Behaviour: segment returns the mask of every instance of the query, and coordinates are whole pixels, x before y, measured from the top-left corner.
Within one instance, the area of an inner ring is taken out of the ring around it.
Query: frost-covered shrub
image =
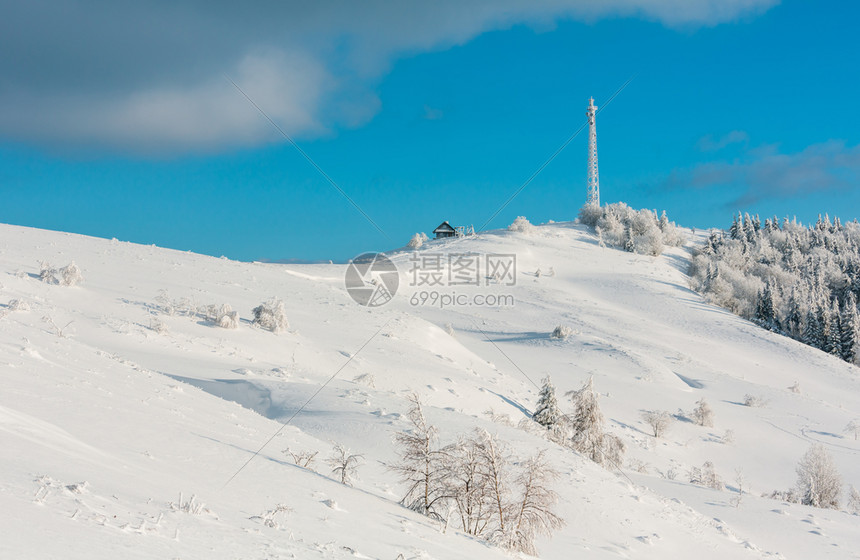
[[[9,311],[28,311],[31,309],[30,305],[26,300],[18,299],[14,299],[9,302],[7,307]]]
[[[47,261],[42,261],[38,264],[40,265],[39,279],[44,282],[50,284],[57,284],[58,282],[57,277],[56,279],[57,270],[50,265]]]
[[[766,407],[767,401],[763,397],[755,395],[749,394],[745,394],[743,401],[744,406],[753,407]]]
[[[289,325],[286,316],[285,308],[283,302],[278,298],[272,298],[252,310],[254,318],[252,323],[262,328],[277,333],[287,329]]]
[[[709,461],[706,461],[701,468],[696,467],[692,467],[689,473],[689,479],[690,483],[718,490],[722,490],[724,486],[721,478],[716,474],[713,463]]]
[[[161,335],[166,335],[169,331],[167,325],[155,316],[150,316],[150,323],[149,328],[154,332]]]
[[[422,232],[417,232],[413,236],[407,244],[407,247],[414,249],[418,249],[429,239],[427,235]]]
[[[586,205],[580,209],[579,222],[594,228],[601,245],[610,245],[634,253],[656,256],[662,253],[664,246],[681,246],[684,240],[673,222],[669,222],[665,212],[659,217],[656,212],[643,209],[637,211],[622,203],[615,203],[604,206]]]
[[[529,233],[534,231],[534,226],[529,222],[527,218],[523,216],[518,216],[514,221],[508,228],[509,231],[524,233]]]
[[[64,267],[59,270],[59,284],[66,286],[75,286],[81,282],[83,277],[80,269],[73,260],[70,264]]]
[[[41,261],[40,266],[39,279],[45,283],[66,286],[74,286],[80,283],[83,279],[80,268],[73,261],[66,266],[59,269],[55,269],[47,261]]]
[[[571,327],[564,325],[559,325],[554,329],[550,335],[551,338],[564,340],[573,335],[573,330]]]
[[[200,309],[199,312],[205,319],[213,324],[222,328],[233,329],[238,328],[238,313],[232,310],[232,307],[228,304],[223,304],[219,306],[215,304],[211,304]]]

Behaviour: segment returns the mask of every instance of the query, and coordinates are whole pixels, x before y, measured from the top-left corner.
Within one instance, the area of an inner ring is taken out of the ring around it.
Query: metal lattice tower
[[[600,206],[599,186],[598,163],[595,119],[597,111],[593,98],[590,98],[586,114],[588,119],[589,129],[588,173],[587,184],[587,204]]]

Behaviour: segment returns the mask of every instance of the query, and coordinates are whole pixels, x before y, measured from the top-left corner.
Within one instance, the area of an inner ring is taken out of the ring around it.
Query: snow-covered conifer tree
[[[584,386],[572,396],[576,409],[573,417],[571,427],[573,434],[572,442],[574,449],[586,455],[593,461],[599,464],[604,465],[604,458],[603,454],[604,418],[598,404],[598,399],[593,386],[593,377],[590,377]]]
[[[549,376],[542,380],[543,385],[540,391],[539,399],[533,416],[533,420],[547,428],[550,429],[559,422],[563,415],[559,409],[554,387]]]

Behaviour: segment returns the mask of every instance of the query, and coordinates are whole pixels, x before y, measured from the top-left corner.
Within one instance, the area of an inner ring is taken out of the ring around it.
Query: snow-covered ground
[[[531,233],[491,232],[468,238],[429,242],[419,251],[393,254],[401,274],[399,291],[390,303],[372,310],[355,304],[344,289],[345,265],[249,264],[152,247],[11,226],[0,226],[0,306],[17,299],[29,303],[29,310],[0,309],[0,558],[471,558],[507,558],[509,554],[399,506],[403,489],[386,466],[397,459],[392,436],[406,427],[407,394],[417,391],[444,442],[481,427],[500,435],[522,459],[543,447],[560,475],[558,511],[567,526],[537,543],[541,558],[860,558],[860,516],[761,498],[759,494],[793,486],[797,461],[814,441],[826,445],[847,484],[860,485],[860,443],[842,429],[860,413],[860,370],[835,358],[759,328],[705,302],[688,287],[685,274],[689,245],[655,258],[599,247],[594,236],[578,225],[559,223],[536,227]],[[488,408],[516,423],[534,408],[541,378],[550,374],[561,395],[593,377],[608,427],[628,445],[623,473],[608,471],[537,436],[488,417]],[[516,285],[442,287],[445,294],[513,296],[513,306],[412,305],[437,287],[411,286],[420,257],[447,252],[474,255],[516,254]],[[201,319],[160,313],[159,295],[200,305],[230,303],[242,319],[238,330],[221,329]],[[677,420],[664,437],[656,440],[640,417],[643,410],[688,411],[704,396],[716,413],[713,429]],[[353,488],[334,481],[325,460],[336,442],[365,457]],[[251,309],[274,295],[285,301],[290,327],[277,335],[250,325]],[[76,288],[40,282],[38,260],[62,267],[74,259],[85,278]],[[687,472],[710,460],[728,487],[721,492],[688,484]],[[286,451],[319,451],[313,471],[295,466]],[[741,469],[748,492],[735,508],[735,472]],[[549,338],[558,324],[575,330],[566,341]],[[764,407],[742,406],[746,394],[763,398]],[[281,425],[334,375],[287,427]]]

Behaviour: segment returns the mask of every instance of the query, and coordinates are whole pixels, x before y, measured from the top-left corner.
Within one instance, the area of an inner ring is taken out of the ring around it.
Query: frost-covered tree
[[[671,425],[673,421],[673,417],[668,412],[655,410],[651,411],[644,411],[640,417],[650,426],[653,436],[656,438],[662,437]]]
[[[552,510],[558,499],[558,495],[551,487],[552,482],[558,478],[558,473],[549,465],[543,450],[534,457],[527,460],[515,481],[519,494],[509,507],[509,519],[506,525],[506,531],[500,535],[504,540],[503,546],[510,550],[524,553],[533,556],[537,554],[534,541],[537,535],[549,535],[564,525],[564,521]]]
[[[821,508],[838,509],[842,482],[841,478],[829,454],[822,444],[813,444],[801,459],[797,467],[797,490],[802,504]]]
[[[712,409],[705,399],[703,398],[696,402],[696,406],[692,412],[692,418],[695,423],[701,426],[709,427],[713,427],[714,414]]]
[[[585,455],[598,464],[604,464],[604,458],[602,453],[604,430],[604,418],[600,409],[597,396],[593,386],[593,377],[589,377],[589,379],[581,389],[572,395],[575,411],[571,423],[571,427],[573,435],[572,442],[574,449]]]
[[[287,329],[289,326],[283,301],[278,298],[273,297],[252,310],[254,318],[252,323],[262,328],[277,333]]]
[[[335,444],[331,456],[326,460],[331,468],[331,472],[344,485],[352,486],[353,481],[358,478],[358,469],[363,461],[363,455],[357,454],[352,454],[349,449],[339,444]]]
[[[542,385],[533,418],[534,421],[549,429],[559,423],[563,415],[558,405],[554,387],[549,376],[542,379]]]
[[[448,450],[438,447],[438,433],[436,428],[428,423],[424,415],[420,400],[417,394],[412,394],[409,399],[411,404],[407,417],[411,425],[409,430],[398,433],[395,437],[400,458],[398,462],[390,467],[407,486],[407,491],[401,502],[407,507],[424,515],[437,519],[443,519],[443,505],[449,497],[447,482],[449,463]]]

